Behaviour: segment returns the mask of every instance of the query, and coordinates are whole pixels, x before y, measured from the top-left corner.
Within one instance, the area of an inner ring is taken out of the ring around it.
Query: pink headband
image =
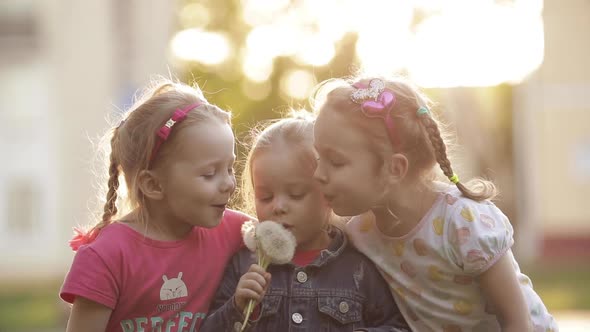
[[[396,146],[398,141],[394,129],[394,123],[392,118],[390,112],[397,99],[391,90],[385,88],[385,83],[379,79],[371,79],[368,86],[365,83],[358,82],[351,85],[357,89],[351,95],[351,100],[361,106],[361,110],[364,115],[371,118],[379,118],[383,119],[389,137],[392,144]]]
[[[185,119],[188,113],[193,109],[203,104],[203,102],[198,102],[190,105],[182,109],[177,109],[171,117],[166,122],[156,133],[158,137],[151,155],[150,159],[150,163],[154,160],[161,146],[168,138],[172,130],[172,128],[176,123],[181,122]]]

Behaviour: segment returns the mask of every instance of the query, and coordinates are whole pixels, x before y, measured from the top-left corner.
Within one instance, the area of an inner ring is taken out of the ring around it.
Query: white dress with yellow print
[[[506,216],[492,202],[478,202],[462,197],[458,189],[454,188],[446,192],[441,192],[435,203],[416,227],[405,236],[397,238],[384,236],[375,225],[374,216],[370,213],[353,218],[346,226],[347,233],[356,247],[374,261],[389,284],[402,313],[414,331],[464,332],[471,331],[501,331],[492,307],[487,304],[475,277],[488,269],[504,254],[509,255],[530,311],[535,331],[558,331],[557,326],[538,295],[534,292],[530,279],[522,273],[510,249],[513,244],[513,230]]]

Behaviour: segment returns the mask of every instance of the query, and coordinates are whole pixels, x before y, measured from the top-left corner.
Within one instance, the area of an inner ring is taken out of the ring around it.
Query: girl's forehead
[[[314,129],[314,145],[316,149],[321,150],[325,149],[336,150],[367,149],[368,141],[360,126],[354,124],[355,118],[342,112],[326,109],[319,114]]]
[[[214,121],[196,124],[192,124],[184,128],[178,135],[175,148],[177,156],[185,159],[194,159],[201,163],[206,163],[218,160],[232,159],[234,155],[234,147],[235,143],[233,133],[229,125]]]
[[[311,178],[316,166],[315,156],[312,147],[304,146],[296,146],[280,144],[278,145],[272,145],[267,148],[258,150],[252,157],[251,161],[252,165],[252,169],[254,173],[264,173],[270,171],[275,171],[281,174],[290,171],[300,176],[306,176]]]

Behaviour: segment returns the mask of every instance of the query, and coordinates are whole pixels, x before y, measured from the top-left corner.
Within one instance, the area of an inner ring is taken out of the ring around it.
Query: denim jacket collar
[[[331,239],[330,245],[325,249],[320,252],[320,255],[308,266],[320,267],[326,264],[333,259],[339,256],[347,246],[348,241],[343,231],[338,228],[334,226],[330,226],[328,233]]]

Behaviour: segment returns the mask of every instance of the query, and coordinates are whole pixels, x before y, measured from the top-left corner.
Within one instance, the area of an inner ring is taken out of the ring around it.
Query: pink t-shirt
[[[235,211],[227,210],[220,225],[211,229],[194,227],[193,231],[182,240],[166,242],[147,238],[126,225],[119,223],[114,223],[104,228],[94,242],[78,250],[60,293],[61,299],[72,304],[76,296],[81,296],[113,309],[106,331],[197,331],[207,313],[209,305],[220,282],[226,265],[233,254],[242,247],[241,224],[250,217]]]

